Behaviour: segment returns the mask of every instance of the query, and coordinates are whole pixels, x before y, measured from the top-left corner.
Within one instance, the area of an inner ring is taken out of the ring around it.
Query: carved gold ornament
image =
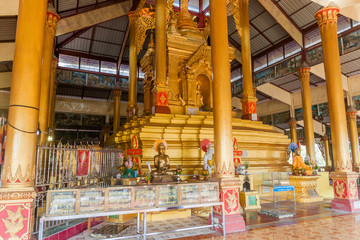
[[[35,166],[31,169],[30,165],[28,165],[24,173],[22,171],[21,165],[18,165],[18,166],[14,176],[12,172],[12,171],[10,164],[6,166],[3,172],[2,178],[2,182],[13,183],[18,183],[33,182],[35,179]]]
[[[346,185],[342,182],[337,181],[337,183],[335,187],[335,192],[337,196],[338,194],[338,196],[343,198],[343,195],[345,191],[345,186],[343,185]]]
[[[21,211],[24,209],[22,206],[19,206],[15,213],[9,209],[6,209],[6,210],[8,217],[2,220],[4,224],[6,229],[5,233],[9,233],[11,235],[10,236],[9,240],[17,240],[21,239],[15,235],[22,230],[25,226],[24,221],[28,219],[23,216]]]
[[[238,212],[238,207],[237,209],[238,203],[238,198],[237,200],[235,189],[234,191],[233,189],[232,194],[228,193],[228,198],[225,199],[226,202],[228,206],[228,209],[231,211],[227,213],[230,214],[234,214]]]

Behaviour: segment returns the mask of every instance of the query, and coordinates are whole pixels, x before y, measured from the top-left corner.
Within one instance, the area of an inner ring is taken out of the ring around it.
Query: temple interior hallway
[[[281,240],[304,239],[332,239],[351,240],[360,239],[360,213],[354,214],[330,209],[330,202],[326,201],[321,203],[303,204],[297,204],[296,212],[296,216],[292,218],[281,218],[281,219],[259,214],[256,212],[247,212],[244,216],[246,223],[246,232],[230,234],[226,235],[227,240],[249,239],[254,240]],[[196,230],[173,233],[154,236],[149,236],[148,240],[176,239],[185,240],[203,240],[212,239],[216,240],[224,239],[220,234],[208,229]],[[181,228],[192,226],[198,226],[207,224],[207,220],[193,215],[192,218],[166,220],[168,221],[149,222],[148,233],[163,230],[170,230],[174,227]],[[99,239],[91,237],[89,232],[86,231],[68,239],[74,240]],[[288,211],[293,209],[291,209],[294,203],[290,202],[281,203],[281,208]],[[267,209],[272,208],[271,204],[262,204],[263,209]],[[93,228],[100,228],[108,223],[103,223]],[[135,226],[132,226],[133,230],[135,230]],[[128,238],[132,240],[137,238]],[[57,238],[50,238],[51,240]]]

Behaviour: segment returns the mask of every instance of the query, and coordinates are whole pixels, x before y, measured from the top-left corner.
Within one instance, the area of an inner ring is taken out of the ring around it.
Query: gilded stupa
[[[184,174],[193,175],[203,168],[203,153],[200,148],[200,142],[206,138],[214,142],[213,116],[212,112],[213,102],[211,48],[208,44],[208,38],[210,29],[209,24],[200,30],[189,14],[186,1],[182,1],[181,12],[173,12],[171,0],[167,9],[166,51],[167,57],[166,66],[167,72],[166,81],[167,103],[170,113],[156,113],[154,104],[156,100],[156,82],[154,76],[156,47],[151,33],[147,51],[140,62],[142,70],[145,74],[144,83],[144,116],[139,118],[132,118],[116,132],[114,140],[118,147],[125,150],[132,149],[141,149],[137,156],[140,162],[140,166],[143,170],[147,169],[146,162],[151,162],[156,152],[153,148],[153,144],[156,139],[165,139],[168,144],[167,153],[170,157],[172,166],[181,166]],[[232,123],[234,142],[238,143],[239,149],[247,151],[247,158],[242,158],[249,161],[251,166],[250,172],[279,171],[289,171],[287,146],[290,142],[288,136],[277,132],[270,126],[257,121],[244,120],[237,118],[234,111]],[[138,13],[137,52],[139,53],[149,32],[155,27],[155,19],[152,11],[143,4],[143,9]],[[229,47],[229,61],[234,60],[234,48]]]

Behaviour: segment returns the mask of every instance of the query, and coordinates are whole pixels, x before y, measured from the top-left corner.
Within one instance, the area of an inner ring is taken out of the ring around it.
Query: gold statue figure
[[[155,141],[154,147],[158,154],[154,156],[154,165],[156,170],[152,171],[151,176],[152,174],[152,182],[173,182],[174,180],[172,176],[170,176],[174,174],[170,170],[170,160],[169,156],[165,154],[166,149],[167,145],[166,141],[162,139],[159,139]]]
[[[170,161],[169,156],[165,154],[166,147],[165,146],[163,143],[159,143],[157,151],[158,151],[158,155],[155,155],[154,158],[154,165],[157,171],[156,170],[157,175],[162,175],[167,174],[167,173],[170,168]]]

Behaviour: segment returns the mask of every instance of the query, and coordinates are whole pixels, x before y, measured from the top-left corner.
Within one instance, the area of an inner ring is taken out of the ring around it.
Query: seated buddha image
[[[167,145],[165,140],[161,139],[159,139],[155,141],[155,143],[154,147],[158,154],[154,156],[154,163],[155,171],[154,169],[151,173],[152,177],[152,182],[172,182],[173,180],[172,176],[169,175],[173,175],[173,173],[170,169],[170,160],[169,156],[165,154],[166,148]]]
[[[295,154],[293,158],[293,170],[297,169],[295,168],[301,169],[305,169],[306,176],[307,175],[312,175],[313,169],[311,167],[304,163],[303,159],[300,154],[300,148],[296,148],[294,151]]]
[[[166,148],[164,144],[162,143],[161,142],[158,146],[157,150],[158,154],[154,156],[154,165],[156,169],[155,173],[158,175],[166,175],[167,173],[170,169],[170,160],[169,156],[165,154]]]

